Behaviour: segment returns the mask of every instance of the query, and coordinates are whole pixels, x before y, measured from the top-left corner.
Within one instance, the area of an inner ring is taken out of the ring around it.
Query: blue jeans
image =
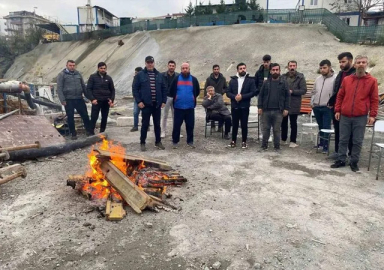
[[[134,122],[134,127],[138,127],[139,122],[139,118],[140,110],[137,103],[135,99],[134,100],[133,110]]]
[[[313,110],[314,114],[319,127],[319,130],[324,129],[330,129],[331,127],[332,114],[332,110],[326,106],[317,106],[313,108]],[[320,133],[320,145],[318,146],[322,146],[324,150],[328,150],[328,140],[324,140],[323,138],[329,136],[329,134],[321,132]]]

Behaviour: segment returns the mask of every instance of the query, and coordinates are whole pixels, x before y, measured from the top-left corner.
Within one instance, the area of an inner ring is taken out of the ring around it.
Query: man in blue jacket
[[[171,85],[170,92],[170,96],[173,97],[174,115],[174,123],[172,136],[173,144],[173,148],[177,148],[180,137],[180,131],[182,123],[185,121],[187,136],[187,145],[191,147],[191,148],[195,148],[194,143],[194,129],[195,115],[196,99],[200,92],[200,88],[198,80],[190,74],[190,67],[188,63],[183,63],[181,66],[181,74],[176,77],[173,81]]]
[[[155,147],[162,150],[165,149],[161,142],[161,129],[160,125],[161,115],[161,109],[165,106],[167,99],[167,88],[164,82],[162,74],[154,68],[155,65],[153,56],[147,56],[145,59],[145,68],[136,75],[133,86],[133,95],[138,105],[142,112],[142,121],[140,141],[141,147],[141,151],[146,151],[146,140],[151,114],[154,122],[154,130],[156,139],[155,143]]]

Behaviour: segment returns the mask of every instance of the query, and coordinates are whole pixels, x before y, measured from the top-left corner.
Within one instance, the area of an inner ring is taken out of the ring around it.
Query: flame
[[[93,147],[91,151],[88,155],[89,163],[89,167],[86,173],[86,177],[93,179],[94,181],[85,184],[82,189],[88,194],[91,194],[92,198],[98,200],[103,199],[107,199],[110,195],[115,199],[122,201],[123,200],[120,195],[105,179],[105,177],[100,167],[100,163],[97,158],[97,153]],[[101,150],[108,151],[111,153],[111,162],[120,170],[125,174],[127,170],[127,165],[123,158],[122,158],[125,154],[125,148],[120,145],[108,140],[103,137],[103,141],[95,146]]]

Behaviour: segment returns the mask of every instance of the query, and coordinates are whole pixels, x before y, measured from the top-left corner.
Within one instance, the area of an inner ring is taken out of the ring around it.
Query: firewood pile
[[[67,181],[67,185],[78,191],[89,199],[100,205],[105,205],[105,216],[107,220],[120,220],[127,214],[123,206],[128,205],[137,213],[141,213],[145,209],[156,211],[160,209],[169,210],[180,210],[166,201],[171,195],[167,193],[167,187],[172,186],[180,186],[188,180],[172,169],[172,167],[160,160],[146,158],[125,154],[125,148],[115,143],[104,140],[103,143],[93,150],[88,156],[90,163],[90,168],[85,175],[70,175]]]

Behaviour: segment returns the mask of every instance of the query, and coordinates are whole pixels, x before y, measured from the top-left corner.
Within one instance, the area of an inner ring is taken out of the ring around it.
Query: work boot
[[[155,147],[161,150],[165,150],[165,147],[161,144],[163,143],[159,142],[155,144]]]
[[[336,168],[345,167],[346,163],[342,161],[338,160],[337,161],[329,167],[334,168]]]
[[[136,126],[132,127],[133,128],[129,131],[132,132],[138,131],[138,127],[134,127]]]
[[[193,149],[196,148],[196,147],[192,141],[191,143],[187,143],[187,145]]]
[[[141,144],[140,147],[141,151],[144,152],[146,151],[146,147],[145,144]]]
[[[350,165],[351,170],[354,172],[359,172],[359,168],[357,164],[357,162],[351,162]]]

